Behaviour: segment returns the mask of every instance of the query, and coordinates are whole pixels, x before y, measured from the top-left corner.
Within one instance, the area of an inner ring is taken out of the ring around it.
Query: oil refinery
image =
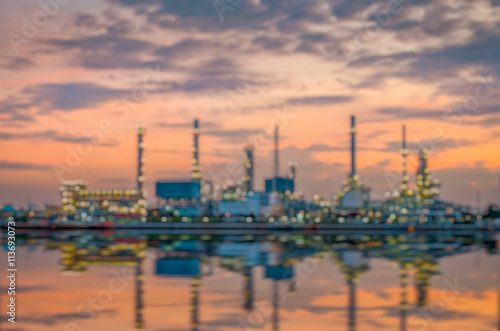
[[[296,177],[300,164],[295,161],[288,161],[288,172],[285,176],[280,173],[280,133],[278,125],[274,127],[272,176],[263,180],[264,191],[255,190],[255,165],[257,161],[254,146],[250,144],[245,145],[242,151],[242,172],[239,180],[216,183],[204,178],[202,170],[200,141],[202,137],[202,123],[194,118],[192,132],[192,143],[191,178],[159,178],[155,183],[156,206],[152,207],[147,202],[147,193],[144,188],[145,174],[145,128],[137,128],[137,168],[136,187],[124,189],[108,188],[90,189],[87,181],[79,179],[63,181],[60,186],[61,206],[46,211],[44,217],[54,222],[82,222],[131,223],[138,224],[148,222],[185,222],[277,223],[300,224],[334,223],[339,224],[435,224],[472,223],[481,221],[482,215],[473,208],[460,206],[441,200],[439,196],[441,183],[431,175],[428,163],[429,155],[427,149],[418,151],[418,168],[415,174],[416,182],[410,184],[406,125],[402,126],[400,188],[387,193],[385,201],[374,201],[370,199],[370,187],[361,180],[356,167],[358,134],[355,116],[351,116],[349,132],[350,148],[350,171],[340,190],[331,200],[315,198],[312,202],[306,201],[302,192],[297,186]]]

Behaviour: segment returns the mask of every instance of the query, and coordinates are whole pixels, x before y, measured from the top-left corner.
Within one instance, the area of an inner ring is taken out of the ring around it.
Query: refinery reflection
[[[78,233],[62,232],[32,232],[19,236],[19,245],[41,245],[48,249],[60,250],[60,271],[70,277],[75,274],[84,274],[89,267],[102,266],[125,267],[134,271],[135,285],[134,320],[129,320],[138,328],[147,327],[143,312],[148,303],[144,299],[143,287],[147,279],[144,274],[154,274],[150,277],[190,278],[191,295],[190,325],[191,330],[201,330],[204,322],[200,321],[199,314],[203,307],[200,303],[200,294],[204,278],[213,274],[215,268],[221,268],[241,275],[241,312],[242,316],[256,309],[255,296],[257,278],[269,279],[271,285],[268,298],[271,311],[267,320],[273,330],[278,330],[280,321],[280,306],[283,302],[283,297],[293,292],[300,296],[301,289],[299,284],[305,279],[304,274],[310,271],[305,265],[325,260],[333,262],[332,268],[340,268],[348,289],[348,300],[345,304],[345,328],[340,329],[356,330],[356,291],[363,286],[363,275],[370,272],[370,261],[375,258],[384,259],[399,269],[400,302],[399,307],[400,330],[407,330],[408,310],[426,306],[428,302],[428,291],[431,278],[440,273],[439,262],[441,258],[482,249],[491,254],[498,253],[494,234],[486,232],[472,235],[454,235],[449,233],[425,234],[408,233],[393,235],[363,235],[358,233],[329,235],[286,233],[268,233],[257,235],[219,234],[191,234],[184,232],[149,233],[100,231]],[[153,258],[153,270],[144,270],[146,252],[150,253],[148,258]],[[413,285],[417,297],[408,298],[408,290]],[[414,276],[414,284],[410,283],[410,271]],[[258,274],[256,266],[263,270],[262,274]],[[415,307],[410,307],[409,302],[415,302]]]

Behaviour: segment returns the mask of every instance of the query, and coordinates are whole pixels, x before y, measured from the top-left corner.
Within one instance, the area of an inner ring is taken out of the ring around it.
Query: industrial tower
[[[198,119],[194,119],[193,136],[193,149],[192,170],[192,174],[194,181],[200,182],[201,180],[201,176],[199,164],[199,136],[200,132]]]
[[[342,190],[338,194],[336,198],[337,200],[337,207],[344,210],[349,210],[356,213],[360,210],[368,207],[370,189],[361,182],[356,172],[356,135],[355,116],[351,116],[350,138],[351,142],[350,150],[351,156],[351,170],[348,178],[344,181]]]
[[[244,150],[245,154],[245,159],[244,163],[245,169],[245,175],[244,179],[245,189],[246,193],[253,192],[254,190],[254,149],[253,145],[247,145]]]
[[[143,185],[145,179],[144,172],[144,165],[145,161],[144,154],[144,149],[145,145],[143,141],[143,137],[145,133],[145,129],[142,127],[137,127],[138,147],[138,158],[137,163],[138,161],[137,176],[137,187],[138,197],[137,204],[136,208],[138,213],[143,216],[147,215],[147,211],[146,194]]]
[[[277,184],[279,173],[279,128],[276,124],[274,134],[274,166],[273,187],[273,191],[276,192],[277,190]]]

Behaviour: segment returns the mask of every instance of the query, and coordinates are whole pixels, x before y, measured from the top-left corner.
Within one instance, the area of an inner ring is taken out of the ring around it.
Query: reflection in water
[[[253,305],[254,296],[253,293],[253,279],[252,266],[250,265],[245,265],[243,268],[243,277],[245,286],[244,287],[244,296],[243,294],[244,299],[243,308],[247,310],[252,310],[254,306]]]
[[[497,287],[497,298],[498,302],[497,303],[497,330],[500,331],[500,263],[498,263],[498,268]],[[496,245],[497,251],[497,253],[500,252],[500,236],[498,237],[497,238],[497,243],[496,241],[497,247]],[[498,255],[500,259],[500,254],[498,254]]]
[[[136,304],[135,308],[136,314],[136,324],[135,322],[137,328],[142,328],[144,323],[143,320],[143,311],[144,307],[143,300],[143,282],[142,263],[143,259],[141,256],[137,256],[136,269],[135,277],[136,281]],[[142,254],[142,252],[138,252],[138,254]]]
[[[400,266],[400,274],[401,294],[400,313],[401,325],[400,330],[402,331],[406,331],[406,321],[408,305],[407,298],[408,276],[408,265],[410,264],[405,263],[401,263]]]
[[[280,330],[280,308],[289,293],[296,292],[300,298],[302,285],[307,278],[299,265],[308,259],[314,263],[323,258],[332,258],[340,267],[348,287],[345,313],[348,331],[357,330],[356,318],[358,282],[361,276],[370,272],[370,259],[383,258],[395,264],[399,270],[399,330],[404,331],[412,328],[408,323],[410,302],[415,301],[416,311],[426,307],[432,277],[439,274],[438,260],[444,257],[463,254],[481,248],[490,253],[498,253],[494,235],[490,233],[471,235],[454,235],[441,233],[432,235],[407,234],[403,235],[362,235],[358,233],[339,235],[311,235],[292,233],[253,235],[237,235],[139,234],[126,232],[97,232],[82,234],[68,232],[40,232],[19,236],[19,244],[43,244],[47,248],[59,249],[62,272],[66,274],[84,273],[89,266],[100,265],[127,267],[135,269],[135,328],[147,327],[144,312],[145,305],[144,290],[144,261],[153,258],[155,277],[184,278],[190,279],[190,308],[191,330],[200,330],[200,289],[203,278],[214,274],[214,266],[241,274],[242,302],[241,306],[244,311],[255,312],[255,267],[263,268],[264,278],[269,280],[271,286],[268,297],[270,312],[267,316],[270,320],[272,330]],[[412,275],[414,280],[414,299],[408,298]],[[247,326],[252,327],[254,322],[249,321]],[[500,331],[500,320],[496,322]],[[146,252],[154,253],[147,257]]]

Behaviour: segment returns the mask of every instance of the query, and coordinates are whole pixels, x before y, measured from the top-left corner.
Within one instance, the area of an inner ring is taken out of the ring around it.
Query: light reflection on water
[[[188,233],[140,234],[125,231],[120,233],[106,232],[33,232],[18,238],[18,323],[6,323],[6,315],[2,313],[2,329],[11,330],[131,330],[141,327],[147,330],[332,330],[498,330],[498,280],[499,264],[495,236],[490,233],[471,235],[454,235],[442,233],[431,235],[410,234],[392,235],[345,234],[324,236],[309,234],[283,233],[260,235],[192,235]],[[2,289],[2,303],[7,290]]]

